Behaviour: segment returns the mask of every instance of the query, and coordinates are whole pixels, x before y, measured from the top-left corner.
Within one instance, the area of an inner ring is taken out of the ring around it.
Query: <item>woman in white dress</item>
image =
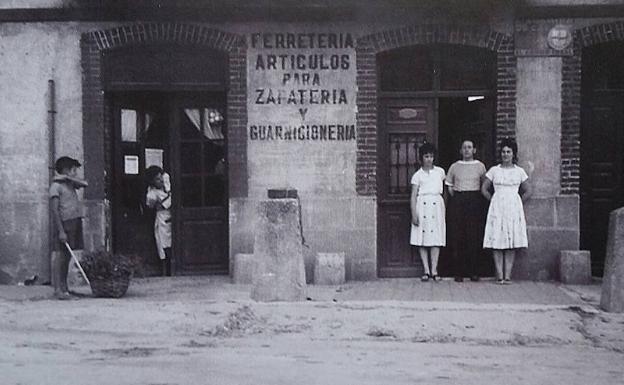
[[[433,165],[436,151],[433,145],[426,143],[419,148],[419,156],[422,167],[413,175],[411,180],[412,190],[410,204],[412,219],[410,244],[418,247],[424,270],[424,274],[420,279],[427,282],[431,277],[435,282],[440,279],[437,270],[440,248],[446,245],[445,207],[442,195],[443,191],[443,183],[445,179],[445,171],[441,168]],[[429,255],[432,262],[429,267]]]
[[[162,262],[163,275],[168,275],[169,266],[167,260],[170,256],[172,240],[171,211],[171,195],[169,177],[159,166],[151,166],[146,171],[146,176],[148,183],[148,188],[146,196],[146,205],[156,210],[154,226],[154,235],[159,258]]]
[[[495,264],[497,280],[499,284],[511,284],[511,273],[517,249],[528,247],[526,223],[523,205],[531,196],[531,189],[528,183],[528,176],[524,170],[515,164],[517,160],[517,144],[512,139],[504,139],[501,143],[501,163],[493,167],[486,173],[486,177],[481,187],[481,191],[485,198],[490,201],[483,241],[483,247],[493,249],[493,256]],[[494,186],[494,194],[489,192],[492,185]]]

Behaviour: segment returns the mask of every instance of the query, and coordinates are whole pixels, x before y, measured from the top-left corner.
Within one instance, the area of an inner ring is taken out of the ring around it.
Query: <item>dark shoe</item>
[[[433,280],[437,282],[442,280],[442,279],[439,275],[435,274],[437,275],[433,275],[432,278]]]
[[[67,292],[56,292],[55,291],[54,296],[57,300],[68,300],[72,299],[72,296]]]
[[[424,282],[425,282],[429,281],[430,277],[430,275],[429,274],[425,274],[421,277],[421,281]]]
[[[454,278],[455,283],[456,282],[463,282],[463,277],[457,276]]]
[[[480,277],[476,275],[475,276],[471,276],[470,280],[473,282],[477,282],[480,281]]]
[[[503,283],[506,285],[508,285],[512,284],[512,283],[511,279],[504,279]]]
[[[496,283],[500,285],[503,285],[504,284],[504,280],[502,279],[497,279]]]

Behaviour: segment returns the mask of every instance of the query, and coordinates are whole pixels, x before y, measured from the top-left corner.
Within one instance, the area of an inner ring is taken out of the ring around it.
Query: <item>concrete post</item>
[[[251,298],[258,301],[293,301],[304,300],[306,285],[301,230],[299,217],[300,207],[296,199],[287,198],[266,200],[259,203],[258,222],[256,229],[254,245],[254,255],[257,260],[256,273],[253,278],[253,286]]]
[[[565,284],[585,285],[591,283],[591,263],[590,252],[585,250],[563,250],[560,252],[559,271],[560,281]]]
[[[608,312],[616,312],[620,313],[624,312],[624,207],[611,212],[610,216],[606,254],[606,258],[603,279],[601,301],[601,308]]]

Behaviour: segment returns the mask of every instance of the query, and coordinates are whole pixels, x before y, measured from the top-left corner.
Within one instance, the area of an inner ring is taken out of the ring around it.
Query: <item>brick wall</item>
[[[229,82],[227,91],[228,133],[229,193],[230,197],[247,197],[247,156],[246,125],[247,121],[246,100],[246,44],[243,37],[230,33],[199,25],[175,23],[147,23],[122,26],[105,30],[99,30],[83,34],[81,41],[83,76],[83,124],[84,130],[85,174],[91,184],[85,199],[101,200],[108,197],[110,178],[104,177],[111,175],[112,161],[111,125],[109,120],[110,110],[102,89],[102,51],[133,45],[160,43],[191,45],[220,50],[228,53]]]
[[[578,194],[580,186],[580,120],[581,98],[581,50],[577,34],[575,34],[574,43],[574,52],[573,56],[566,56],[562,58],[562,79],[561,140],[561,194],[565,195]]]
[[[377,145],[377,79],[376,54],[383,51],[412,45],[439,43],[465,45],[489,49],[497,53],[497,91],[496,134],[497,140],[505,136],[515,137],[516,97],[516,59],[514,55],[514,45],[512,37],[481,26],[441,25],[420,25],[385,31],[359,38],[357,44],[357,84],[358,88],[356,121],[358,129],[356,175],[356,190],[361,195],[376,195]]]

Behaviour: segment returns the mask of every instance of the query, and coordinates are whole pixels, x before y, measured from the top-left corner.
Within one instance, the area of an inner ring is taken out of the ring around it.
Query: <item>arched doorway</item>
[[[85,175],[91,185],[84,197],[105,206],[106,218],[100,222],[92,221],[105,236],[105,246],[121,253],[124,247],[146,250],[137,246],[140,242],[146,242],[149,223],[144,226],[142,235],[132,233],[132,220],[122,226],[121,221],[132,216],[140,222],[150,222],[135,216],[144,215],[136,199],[141,199],[140,173],[151,162],[161,162],[171,172],[174,196],[174,217],[173,274],[227,273],[228,269],[229,249],[228,203],[230,198],[247,196],[246,142],[246,44],[242,36],[196,24],[147,22],[121,26],[84,33],[81,37],[83,136],[85,159]],[[130,237],[121,243],[123,236]]]
[[[384,277],[419,276],[422,272],[422,266],[416,250],[409,245],[410,214],[409,201],[411,176],[419,168],[418,149],[425,141],[434,143],[439,151],[437,164],[446,170],[459,156],[458,151],[462,140],[469,138],[476,142],[479,157],[488,167],[494,162],[495,122],[497,69],[496,52],[483,48],[446,44],[431,44],[404,47],[377,53],[377,62],[379,78],[378,91],[377,189],[378,209],[378,276]],[[440,273],[444,275],[452,274],[449,255],[451,248],[445,247],[440,263]],[[484,262],[480,275],[491,275],[490,258],[483,258]]]
[[[581,196],[580,200],[581,210],[581,248],[591,250],[593,274],[601,276],[604,268],[609,212],[624,205],[624,154],[624,69],[624,42],[616,41],[583,48],[582,61],[581,105],[581,175],[580,182]]]
[[[162,269],[158,261],[153,233],[154,211],[145,206],[146,179],[145,170],[152,165],[159,166],[171,175],[173,237],[172,242],[171,269],[175,274],[228,273],[228,197],[226,165],[227,155],[226,71],[227,56],[221,51],[197,47],[183,47],[176,45],[146,45],[137,47],[127,47],[106,51],[103,56],[105,98],[110,102],[110,118],[112,122],[113,162],[111,179],[112,201],[112,225],[113,247],[115,252],[137,256],[141,262],[142,273],[149,275]]]

